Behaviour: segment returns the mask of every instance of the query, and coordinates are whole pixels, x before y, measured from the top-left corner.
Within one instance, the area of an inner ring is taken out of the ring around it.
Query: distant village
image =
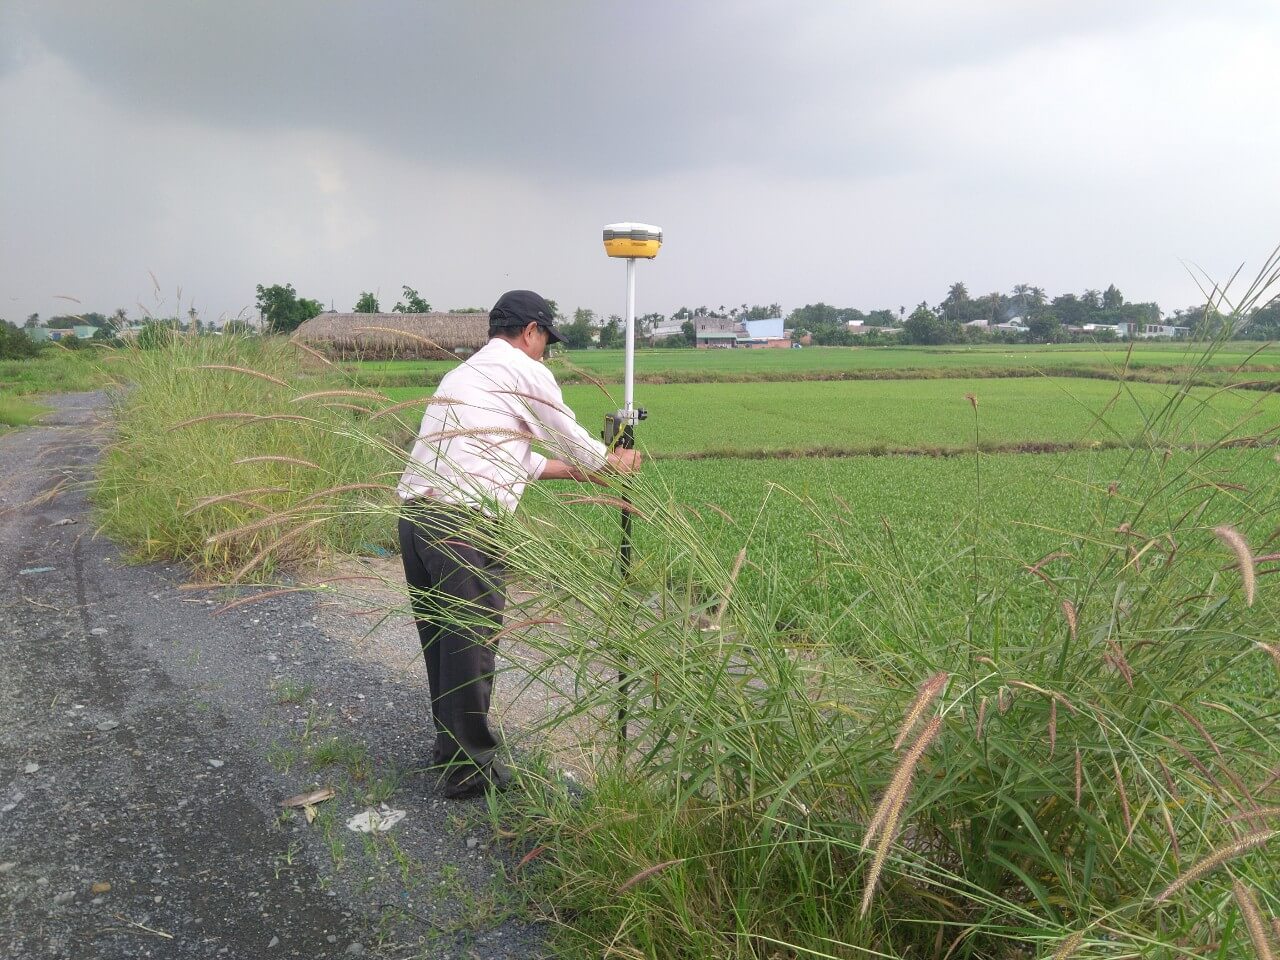
[[[868,311],[816,302],[785,312],[779,304],[680,308],[669,315],[650,313],[636,318],[637,344],[661,348],[732,349],[800,349],[813,346],[835,346],[913,344],[1042,343],[1103,340],[1181,339],[1221,329],[1227,318],[1203,305],[1177,310],[1167,317],[1154,302],[1128,302],[1115,286],[1049,298],[1042,288],[1020,283],[1008,294],[996,292],[971,298],[964,283],[954,283],[940,303]],[[130,319],[124,311],[50,317],[45,323],[33,313],[21,329],[31,341],[77,346],[87,341],[117,342],[181,330],[216,335],[227,333],[289,333],[332,355],[355,357],[418,357],[467,355],[486,342],[488,314],[478,307],[438,312],[410,286],[403,287],[403,299],[385,313],[373,293],[363,292],[353,311],[340,312],[298,294],[291,284],[257,287],[257,316],[219,324],[204,323],[193,308],[186,317]],[[621,319],[580,308],[558,321],[572,350],[622,346]],[[1254,312],[1246,326],[1236,321],[1234,336],[1265,340],[1280,335],[1280,305],[1272,303]]]

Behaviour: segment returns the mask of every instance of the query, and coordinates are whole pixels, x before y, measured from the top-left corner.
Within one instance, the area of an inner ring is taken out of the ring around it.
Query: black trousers
[[[428,674],[435,731],[433,763],[444,767],[445,780],[462,783],[489,767],[500,744],[488,723],[497,642],[492,639],[502,622],[505,570],[499,561],[467,541],[476,539],[468,534],[483,517],[465,508],[416,499],[405,505],[399,520],[399,535],[403,565]]]

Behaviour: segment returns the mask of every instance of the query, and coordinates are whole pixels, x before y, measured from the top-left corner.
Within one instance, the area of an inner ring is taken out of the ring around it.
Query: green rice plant
[[[1011,370],[1025,376],[1070,368],[1106,374],[1125,367],[1132,371],[1181,374],[1180,381],[1194,365],[1202,370],[1250,369],[1261,372],[1280,370],[1280,346],[1246,341],[1224,341],[1204,364],[1202,347],[1194,341],[1163,342],[1141,341],[1133,343],[1059,344],[1007,344],[865,347],[816,347],[799,350],[638,350],[636,376],[688,383],[698,377],[716,378],[737,376],[788,379],[801,379],[818,374],[841,375],[909,374],[1000,376]],[[560,358],[567,368],[577,368],[609,382],[622,381],[623,350],[569,351]]]
[[[1141,341],[1135,344],[1009,345],[818,348],[799,350],[638,350],[636,373],[638,382],[648,384],[804,382],[808,381],[1039,377],[1044,376],[1115,379],[1120,376],[1153,382],[1181,383],[1200,352],[1194,344]],[[1209,384],[1230,379],[1273,380],[1280,376],[1280,349],[1273,345],[1240,341],[1223,344],[1211,364],[1197,369],[1197,381]],[[433,387],[457,361],[391,360],[342,364],[342,370],[357,384],[380,389]],[[560,382],[570,384],[619,383],[623,372],[622,350],[593,350],[562,352],[547,361]]]

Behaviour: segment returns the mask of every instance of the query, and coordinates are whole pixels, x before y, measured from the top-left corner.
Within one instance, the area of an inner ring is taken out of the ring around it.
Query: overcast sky
[[[1028,281],[1057,293],[1116,283],[1130,300],[1157,299],[1167,311],[1199,298],[1187,261],[1222,279],[1243,262],[1253,266],[1280,241],[1280,3],[1011,0],[844,2],[637,0],[462,2],[67,2],[0,0],[0,316],[12,320],[79,309],[171,312],[194,305],[210,320],[252,307],[255,284],[292,282],[301,293],[346,311],[363,289],[378,291],[385,310],[408,283],[438,308],[490,305],[505,288],[533,287],[562,305],[622,313],[625,271],[602,254],[601,226],[622,219],[660,224],[667,240],[657,261],[639,267],[639,310],[777,302],[788,308],[818,300],[868,309],[939,301],[952,281],[964,280],[974,295]]]

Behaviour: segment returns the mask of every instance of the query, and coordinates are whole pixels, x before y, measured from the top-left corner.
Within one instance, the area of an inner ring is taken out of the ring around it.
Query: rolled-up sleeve
[[[600,471],[607,462],[607,448],[601,441],[590,434],[577,420],[573,412],[564,404],[561,390],[550,371],[540,366],[526,377],[528,392],[529,430],[558,457],[590,472]]]

